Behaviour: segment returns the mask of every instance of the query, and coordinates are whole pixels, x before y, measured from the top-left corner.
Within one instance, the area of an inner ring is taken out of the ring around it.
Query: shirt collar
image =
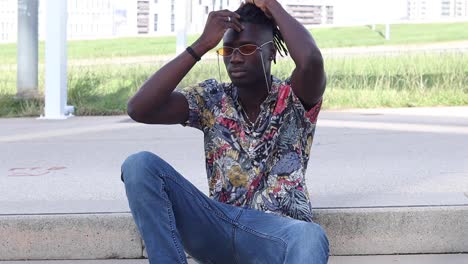
[[[269,94],[265,100],[264,102],[270,102],[277,99],[276,95],[280,86],[282,82],[281,80],[273,75],[272,76],[272,83],[271,88]],[[238,90],[236,86],[231,83],[224,83],[224,89],[226,93],[230,94],[233,99],[236,100],[238,99]]]

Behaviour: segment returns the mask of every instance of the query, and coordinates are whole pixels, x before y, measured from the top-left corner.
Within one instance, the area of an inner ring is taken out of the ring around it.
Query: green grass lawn
[[[391,25],[390,41],[385,40],[385,25],[377,25],[374,32],[369,27],[363,26],[359,27],[327,28],[314,29],[312,32],[321,48],[342,47],[381,45],[390,45],[409,44],[453,41],[468,40],[468,21],[461,23],[448,23],[426,24],[401,24]]]
[[[397,24],[391,26],[391,40],[387,41],[383,37],[385,30],[384,25],[377,25],[376,31],[372,31],[368,26],[333,28],[319,28],[311,30],[320,48],[347,47],[358,46],[381,45],[409,44],[448,41],[468,40],[468,22],[458,23],[420,24]],[[175,37],[143,37],[139,38],[125,38],[98,40],[76,41],[68,42],[68,56],[69,60],[80,59],[109,58],[115,57],[167,55],[175,53]],[[0,64],[12,64],[16,63],[16,44],[0,44]],[[44,56],[44,43],[40,42],[39,53],[39,58],[42,63]],[[188,42],[191,43],[197,38],[197,35],[189,36]]]
[[[329,109],[382,107],[435,106],[468,105],[468,54],[464,53],[448,54],[432,54],[360,57],[327,58],[325,64],[328,80],[327,90],[324,98],[324,108]],[[76,107],[76,115],[108,115],[125,113],[127,100],[153,72],[157,70],[161,65],[138,64],[134,65],[111,65],[68,66],[68,102]],[[462,23],[392,25],[391,41],[386,41],[383,36],[384,25],[378,25],[375,32],[365,26],[357,27],[312,29],[313,35],[321,48],[424,43],[447,41],[468,40],[468,22]],[[156,37],[154,38],[130,38],[84,41],[72,41],[68,43],[68,59],[91,59],[174,54],[175,44],[175,37]],[[42,113],[43,99],[24,100],[15,98],[16,88],[15,44],[0,44],[0,117],[11,116],[37,116]],[[195,66],[182,82],[181,86],[192,84],[208,78],[218,78],[218,68],[216,62],[204,61]],[[291,59],[279,61],[273,68],[273,74],[282,78],[289,76],[293,66]],[[44,68],[42,64],[39,68],[39,90],[42,95],[44,87]],[[39,59],[43,59],[43,43],[41,43]],[[189,42],[194,41],[197,36],[190,36]],[[224,81],[229,80],[222,69]]]
[[[387,56],[333,58],[326,59],[325,64],[328,80],[327,88],[324,99],[324,109],[387,107],[440,106],[468,105],[468,54],[459,53],[457,54],[430,54]],[[161,65],[117,65],[110,67],[106,65],[96,65],[94,66],[70,66],[68,74],[68,104],[75,106],[77,115],[104,115],[125,114],[127,100],[153,72],[157,70]],[[0,116],[37,116],[42,112],[43,104],[42,99],[30,100],[18,100],[14,98],[15,90],[16,70],[12,69],[0,71]],[[183,80],[180,86],[184,86],[196,83],[209,78],[219,79],[217,62],[205,61],[197,64]],[[293,64],[290,60],[282,60],[272,67],[273,74],[281,78],[287,77],[291,72]],[[40,92],[44,90],[44,78],[40,77]],[[228,77],[222,67],[222,80],[227,81]],[[43,76],[44,70],[41,66],[39,76]]]

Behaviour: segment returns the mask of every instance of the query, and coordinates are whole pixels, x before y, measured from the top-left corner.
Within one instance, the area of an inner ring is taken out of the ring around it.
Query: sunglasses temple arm
[[[222,81],[220,68],[219,55],[219,54],[217,54],[217,62],[218,66],[219,80],[220,84]]]
[[[270,93],[270,89],[267,76],[264,64],[264,61],[263,56],[261,51],[260,53],[262,64],[262,66],[263,70],[266,83],[268,93]]]

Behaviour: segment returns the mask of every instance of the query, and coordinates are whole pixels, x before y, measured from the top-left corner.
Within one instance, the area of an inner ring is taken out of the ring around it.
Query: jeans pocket
[[[261,264],[267,264],[284,263],[287,245],[282,239],[258,232],[242,226],[234,227],[234,235],[233,239],[235,255],[238,263]]]

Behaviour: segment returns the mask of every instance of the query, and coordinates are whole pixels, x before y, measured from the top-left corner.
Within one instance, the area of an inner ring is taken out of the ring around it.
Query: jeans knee
[[[312,248],[317,249],[323,249],[327,251],[328,254],[329,248],[329,242],[325,232],[323,228],[319,225],[315,223],[310,223],[307,231],[305,232],[312,242]]]
[[[148,169],[150,165],[154,164],[161,160],[156,154],[146,151],[142,151],[131,155],[126,158],[121,167],[121,180],[126,183],[139,179],[141,179],[141,175]]]
[[[324,230],[320,225],[313,223],[303,222],[294,229],[293,234],[291,241],[288,242],[289,250],[288,256],[295,260],[293,262],[291,259],[290,263],[327,263],[328,259],[329,251],[329,243],[326,234]]]

